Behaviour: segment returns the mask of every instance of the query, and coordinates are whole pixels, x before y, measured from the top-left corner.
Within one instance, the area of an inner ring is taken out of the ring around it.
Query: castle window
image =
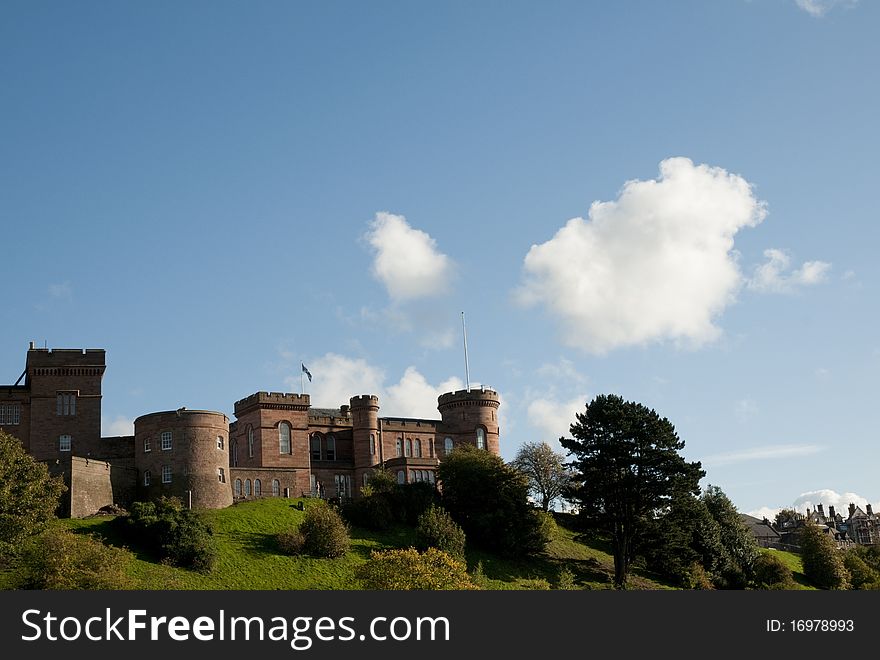
[[[225,449],[224,448],[224,440],[223,436],[217,436],[217,448],[221,450]]]
[[[338,498],[345,499],[350,498],[351,492],[351,479],[350,475],[335,475],[336,494]]]
[[[452,437],[446,437],[444,441],[444,451],[446,455],[450,454],[452,452],[454,445]]]
[[[145,470],[143,474],[143,485],[146,486],[150,486],[151,484],[151,473],[149,470]]]
[[[397,438],[396,443],[396,456],[398,457],[402,457],[403,455],[403,439],[401,438]]]
[[[231,443],[231,464],[234,468],[238,466],[238,443],[237,439],[233,439]]]
[[[435,474],[433,471],[429,471],[428,474],[428,479],[429,483],[434,484],[435,482]]]
[[[376,439],[374,434],[370,434],[370,441],[369,448],[371,456],[376,454]]]
[[[57,416],[74,416],[76,413],[76,392],[58,392],[56,400],[57,402]]]
[[[220,467],[218,467],[218,481],[221,483],[225,483],[226,481],[224,468]]]
[[[366,472],[362,475],[363,485],[363,486],[367,486],[369,481],[370,475],[370,473]]]
[[[477,448],[480,449],[486,449],[485,429],[478,427],[476,430],[476,434]]]
[[[398,484],[404,484],[406,480],[406,476],[404,471],[402,470],[401,470],[397,472],[397,478]]]
[[[331,435],[326,438],[326,459],[331,461],[336,460],[336,452],[335,437]]]
[[[151,441],[149,437],[148,437],[143,440],[145,441],[144,442],[143,447],[144,453],[148,453],[151,452]]]
[[[281,454],[291,454],[290,429],[290,425],[286,422],[282,422],[279,426],[279,450]]]
[[[242,493],[242,482],[240,479],[236,479],[234,483],[234,494],[236,497],[240,497]]]
[[[310,440],[310,450],[311,460],[317,461],[321,460],[322,456],[321,447],[321,439],[319,434],[313,434]]]
[[[172,432],[166,431],[161,433],[161,450],[172,450]]]
[[[20,424],[20,404],[16,403],[8,403],[4,404],[0,404],[0,426],[9,425],[16,425]]]
[[[411,457],[412,455],[412,439],[407,439],[406,442],[406,457]]]
[[[248,450],[248,455],[251,459],[254,455],[254,432],[252,427],[248,426],[247,430]]]
[[[162,466],[162,484],[170,484],[172,481],[172,473],[171,466]]]
[[[70,435],[65,434],[59,437],[59,451],[71,451],[72,440]]]
[[[261,480],[257,478],[254,482],[254,496],[256,497],[260,497],[261,495]]]
[[[280,483],[278,479],[273,479],[272,482],[272,495],[276,497],[280,496]]]
[[[415,440],[414,451],[414,456],[418,458],[422,458],[422,446],[420,438]]]
[[[244,493],[245,497],[250,497],[251,495],[251,483],[250,479],[246,479],[248,480],[245,480],[245,486]]]

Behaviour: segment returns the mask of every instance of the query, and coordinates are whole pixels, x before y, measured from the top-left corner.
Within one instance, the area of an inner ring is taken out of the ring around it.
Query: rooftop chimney
[[[835,519],[836,517],[835,513],[835,509],[833,505],[830,505],[829,508],[829,514],[832,519]]]
[[[824,517],[824,513],[823,506],[821,503],[817,505],[817,510],[820,515]]]
[[[29,350],[35,350],[35,343],[34,341],[30,341],[29,344]]]
[[[871,505],[870,503],[866,505],[866,511],[867,515],[872,516],[873,514],[872,503]]]
[[[849,517],[852,518],[855,512],[856,507],[854,503],[850,503],[848,508],[849,512]]]

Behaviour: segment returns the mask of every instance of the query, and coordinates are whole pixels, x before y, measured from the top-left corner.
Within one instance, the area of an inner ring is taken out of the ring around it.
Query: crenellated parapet
[[[306,411],[310,406],[310,395],[304,394],[273,392],[260,391],[235,402],[234,406],[234,410],[236,417],[241,417],[243,413],[252,408],[257,407],[280,410]]]

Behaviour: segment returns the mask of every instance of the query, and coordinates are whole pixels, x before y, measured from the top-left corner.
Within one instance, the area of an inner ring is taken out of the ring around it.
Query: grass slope
[[[779,559],[791,569],[796,584],[794,588],[798,590],[816,590],[816,587],[812,585],[803,572],[803,565],[800,556],[792,552],[770,549],[762,549],[762,552],[770,554]]]
[[[354,577],[354,569],[367,560],[372,550],[412,546],[415,540],[414,529],[403,527],[380,533],[353,528],[351,549],[345,557],[335,560],[285,556],[278,553],[274,539],[277,533],[297,527],[305,515],[296,508],[296,501],[278,498],[240,503],[226,509],[207,511],[203,514],[213,528],[219,549],[219,560],[212,574],[204,575],[162,564],[137,548],[130,548],[134,556],[129,571],[140,589],[257,589],[261,590],[356,589],[360,587]],[[468,551],[468,563],[472,570],[478,561],[482,563],[487,587],[491,589],[535,589],[535,580],[545,580],[555,587],[561,567],[566,566],[574,573],[577,586],[588,589],[606,589],[611,587],[613,560],[607,549],[594,542],[587,543],[571,529],[560,526],[544,555],[524,560],[511,560],[474,549]],[[115,533],[110,518],[97,517],[88,519],[64,520],[59,523],[77,532],[96,534],[112,545],[125,546],[124,540]],[[637,573],[632,580],[632,588],[660,589],[669,587]]]

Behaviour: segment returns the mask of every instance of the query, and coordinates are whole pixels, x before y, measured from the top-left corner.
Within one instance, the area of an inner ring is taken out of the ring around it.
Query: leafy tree
[[[548,512],[553,502],[561,497],[567,490],[570,480],[570,475],[563,463],[564,457],[557,453],[545,442],[536,442],[523,444],[511,464],[528,478],[529,492],[540,500],[541,509]]]
[[[564,438],[560,441],[574,459],[570,465],[576,469],[575,478],[577,485],[571,493],[580,502],[580,515],[587,526],[610,535],[615,565],[614,583],[616,588],[625,588],[630,566],[643,544],[655,512],[668,507],[674,495],[681,492],[698,493],[698,481],[704,474],[699,463],[687,463],[679,453],[685,447],[669,421],[641,404],[627,401],[617,395],[600,395],[587,405],[585,412],[577,415],[577,422],[571,425],[572,439]]]
[[[362,582],[363,588],[374,590],[473,590],[478,588],[469,577],[464,562],[454,558],[447,553],[435,548],[429,548],[426,552],[421,554],[413,548],[380,552],[372,551],[369,561],[356,569],[356,577]]]
[[[842,553],[838,550],[834,541],[824,530],[814,523],[808,521],[802,529],[800,535],[801,555],[805,576],[818,587],[825,589],[842,590],[848,590],[850,577],[844,563]]]
[[[760,589],[791,589],[794,584],[792,571],[784,562],[775,555],[770,552],[759,553],[759,555],[753,563],[753,582],[756,587]]]
[[[303,550],[309,554],[320,557],[335,558],[343,556],[348,552],[350,544],[348,529],[344,522],[336,510],[325,504],[309,507],[299,529],[304,539]]]
[[[775,515],[774,523],[777,529],[781,529],[794,524],[803,517],[795,510],[790,508],[782,509]]]
[[[844,564],[851,577],[851,585],[853,589],[860,590],[876,590],[880,589],[880,573],[869,562],[870,556],[865,546],[858,546],[848,550],[843,557]]]
[[[466,539],[465,533],[460,526],[456,524],[450,515],[440,507],[432,506],[419,517],[416,529],[419,549],[424,550],[433,547],[446,552],[455,558],[464,558]]]
[[[38,533],[45,528],[46,523],[54,517],[61,495],[66,489],[61,479],[50,477],[46,465],[38,462],[25,452],[19,440],[0,430],[0,555],[11,554],[24,539]]]
[[[528,483],[524,475],[490,452],[465,445],[457,448],[440,463],[437,473],[442,486],[442,505],[464,530],[469,540],[508,556],[519,556],[540,552],[549,541],[549,527],[538,511],[528,502]]]
[[[718,526],[720,542],[723,549],[723,561],[718,568],[719,580],[716,585],[728,588],[745,588],[750,580],[753,565],[759,554],[758,545],[753,535],[743,522],[734,505],[719,487],[709,485],[703,493],[701,499]]]

